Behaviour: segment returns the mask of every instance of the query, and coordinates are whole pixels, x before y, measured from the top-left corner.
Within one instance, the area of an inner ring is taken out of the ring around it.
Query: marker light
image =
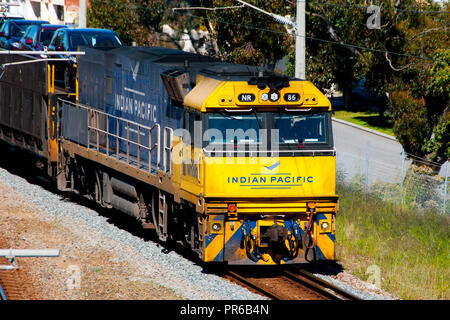
[[[229,204],[228,205],[228,212],[233,213],[231,212],[236,212],[237,208],[236,204],[232,203],[231,203]]]
[[[309,202],[308,201],[307,206],[309,209],[314,209],[316,206],[317,205],[313,202]]]
[[[221,224],[219,223],[216,223],[212,224],[212,230],[215,232],[219,232],[221,229]]]
[[[323,222],[322,221],[321,226],[322,231],[324,231],[328,230],[329,226],[329,223],[327,222]]]
[[[270,94],[270,100],[274,102],[278,100],[279,98],[279,97],[278,93],[274,92]]]

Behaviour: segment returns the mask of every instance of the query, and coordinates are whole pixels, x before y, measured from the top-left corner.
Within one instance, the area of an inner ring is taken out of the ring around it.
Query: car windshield
[[[11,22],[10,27],[10,36],[15,37],[22,37],[24,34],[29,25],[27,24],[20,24],[15,22]]]
[[[48,46],[56,30],[46,29],[45,29],[41,31],[39,37],[39,43],[43,44],[44,45]]]
[[[109,33],[74,33],[69,35],[69,45],[72,50],[76,49],[78,46],[95,47],[114,47],[123,46],[120,40],[115,34]]]

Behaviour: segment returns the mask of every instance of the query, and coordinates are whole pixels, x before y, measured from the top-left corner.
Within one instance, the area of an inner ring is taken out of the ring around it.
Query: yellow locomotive
[[[175,173],[181,172],[182,181],[174,181],[189,201],[204,204],[201,213],[204,227],[203,256],[204,261],[225,261],[231,264],[273,264],[334,259],[334,223],[337,210],[337,197],[335,193],[335,153],[332,140],[330,101],[308,81],[288,80],[283,77],[261,75],[257,79],[229,81],[202,77],[194,88],[184,99],[184,105],[190,117],[200,120],[204,130],[203,145],[188,145],[180,142],[178,148],[182,150],[182,157],[174,168]],[[185,169],[188,166],[196,166],[194,170]]]

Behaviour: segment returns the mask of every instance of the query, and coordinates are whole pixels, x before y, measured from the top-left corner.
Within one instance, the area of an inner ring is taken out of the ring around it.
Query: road
[[[403,148],[395,139],[376,134],[356,127],[345,124],[338,120],[333,120],[333,127],[335,144],[337,152],[337,168],[345,172],[347,181],[352,179],[356,174],[369,175],[369,184],[378,180],[385,182],[399,182],[401,178],[402,167],[405,171],[410,163],[409,159],[404,161],[402,156]]]

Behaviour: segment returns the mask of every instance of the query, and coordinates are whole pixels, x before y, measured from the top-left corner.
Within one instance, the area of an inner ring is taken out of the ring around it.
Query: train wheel
[[[102,183],[100,177],[103,175],[97,170],[95,170],[94,192],[94,194],[93,194],[95,201],[102,206],[103,206],[103,200]]]
[[[158,236],[161,241],[167,241],[168,235],[167,229],[168,213],[167,198],[165,194],[159,190],[152,193],[152,216],[156,231]]]

